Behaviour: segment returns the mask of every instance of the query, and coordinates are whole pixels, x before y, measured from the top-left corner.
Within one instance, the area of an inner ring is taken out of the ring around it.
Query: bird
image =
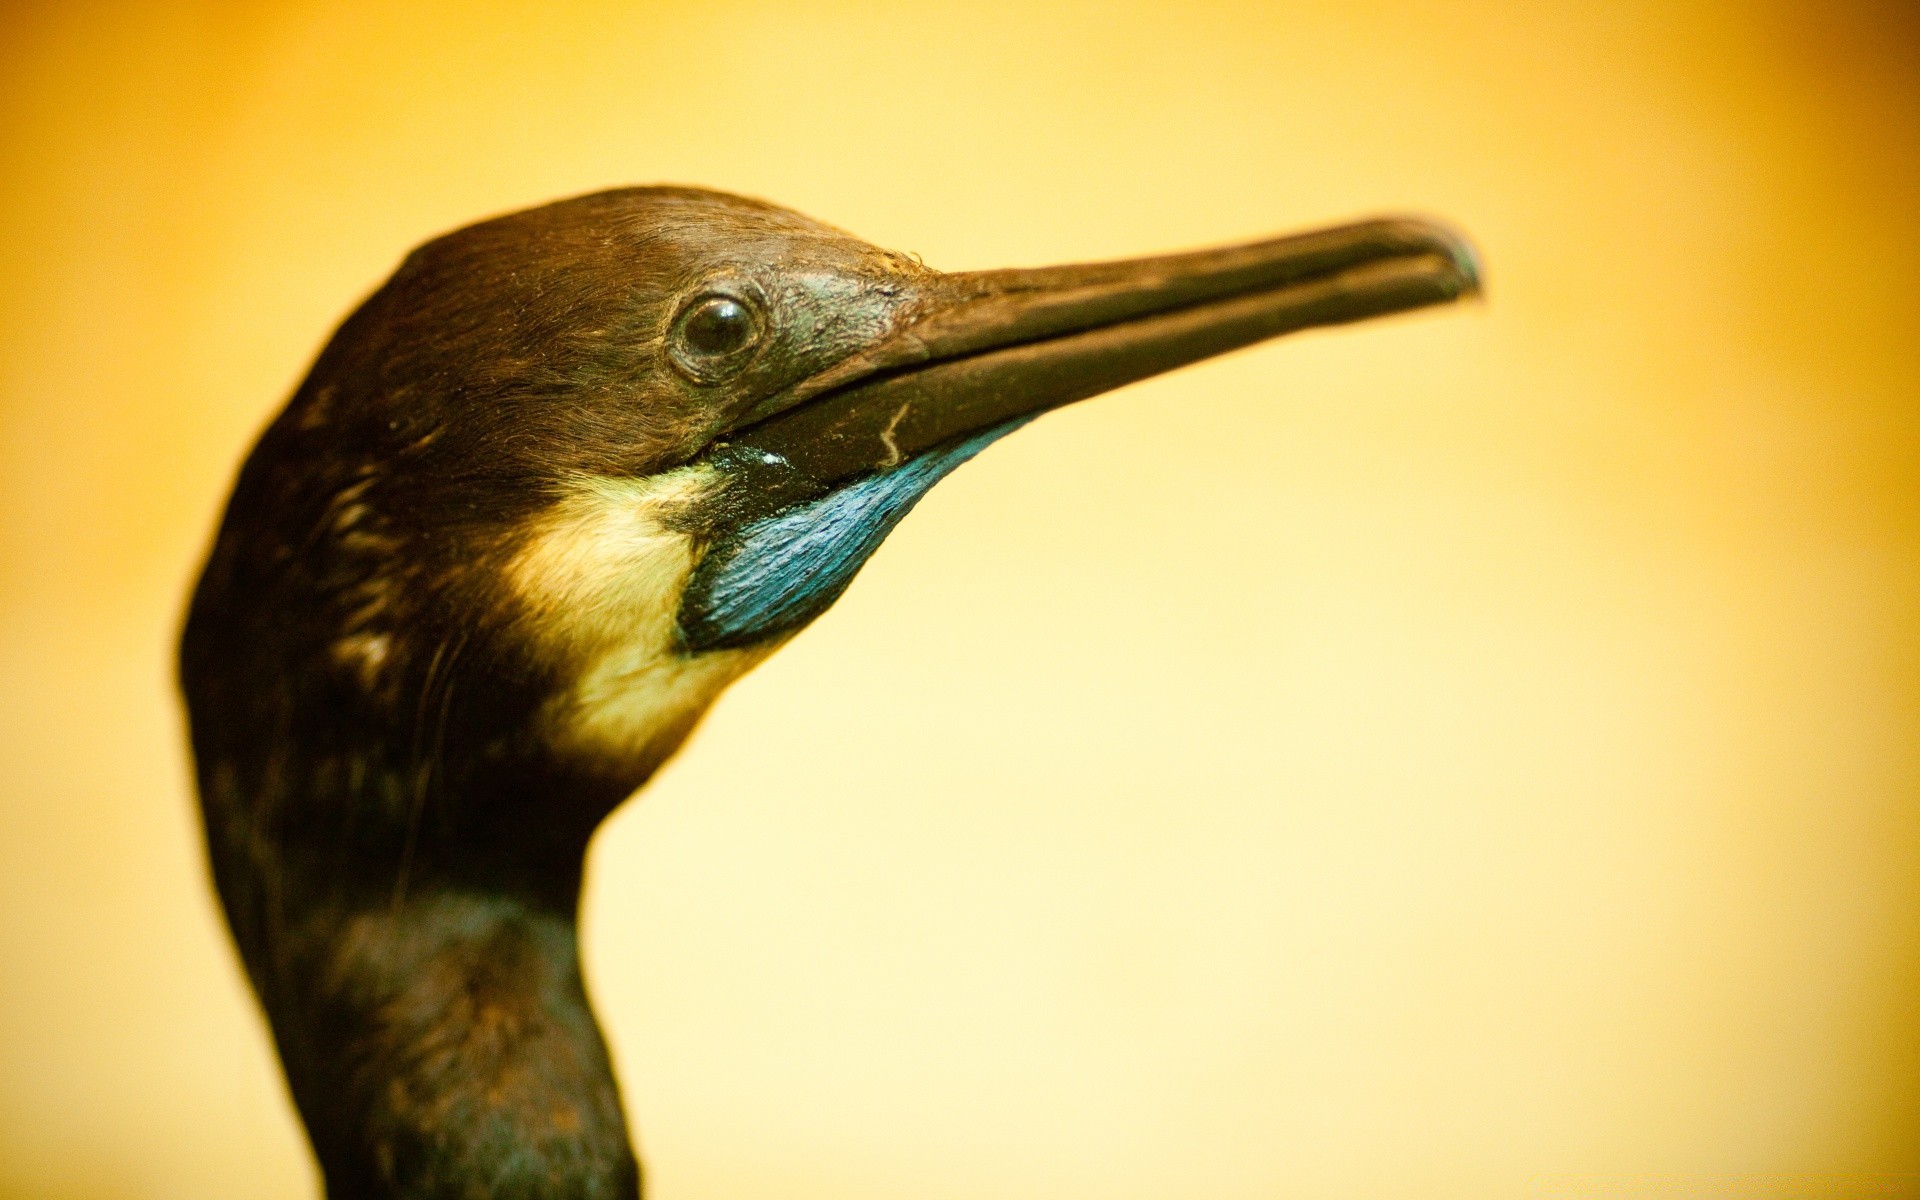
[[[212,879],[330,1198],[636,1198],[643,1182],[608,1052],[583,986],[576,930],[585,851],[597,826],[681,747],[716,696],[827,609],[919,497],[986,446],[1053,408],[1277,335],[1456,301],[1480,289],[1471,245],[1441,222],[1389,217],[1216,249],[1084,265],[945,273],[777,205],[702,188],[659,186],[605,190],[484,220],[423,243],[341,324],[242,465],[187,610],[178,662]]]

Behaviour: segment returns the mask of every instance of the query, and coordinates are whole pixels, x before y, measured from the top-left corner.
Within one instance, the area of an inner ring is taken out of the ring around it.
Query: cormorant
[[[718,693],[828,607],[912,503],[955,466],[1043,411],[1273,335],[1454,300],[1478,287],[1472,252],[1455,235],[1419,219],[1381,220],[1225,249],[1095,265],[945,274],[774,205],[696,188],[610,190],[484,221],[425,243],[341,326],[242,469],[186,621],[180,663],[213,875],[237,944],[266,1014],[331,1197],[634,1197],[641,1186],[608,1056],[583,992],[574,930],[585,848],[596,826],[678,748]]]

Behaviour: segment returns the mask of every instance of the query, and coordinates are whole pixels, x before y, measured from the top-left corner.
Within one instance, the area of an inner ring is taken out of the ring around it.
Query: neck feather
[[[639,1196],[639,1178],[609,1060],[583,991],[573,917],[502,897],[431,889],[395,905],[312,914],[298,941],[312,950],[298,957],[267,1003],[297,1101],[313,1138],[330,1197],[542,1197],[617,1200]]]

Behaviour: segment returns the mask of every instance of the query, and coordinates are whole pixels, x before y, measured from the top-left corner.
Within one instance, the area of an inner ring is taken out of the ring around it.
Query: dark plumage
[[[190,610],[180,658],[215,881],[333,1197],[634,1197],[640,1181],[607,1055],[581,989],[574,926],[584,850],[597,824],[674,752],[717,693],[832,602],[893,523],[947,470],[1040,411],[1276,333],[1448,300],[1475,288],[1472,260],[1457,239],[1418,221],[1379,222],[1228,250],[1122,264],[947,276],[778,207],[691,188],[610,191],[487,221],[426,243],[341,327],[244,466]]]

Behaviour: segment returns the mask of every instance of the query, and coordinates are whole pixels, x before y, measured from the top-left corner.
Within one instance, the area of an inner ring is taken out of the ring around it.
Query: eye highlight
[[[725,378],[745,365],[762,336],[763,322],[758,309],[749,298],[732,294],[712,292],[695,297],[678,316],[669,339],[669,353],[674,365],[697,382],[710,383]]]

